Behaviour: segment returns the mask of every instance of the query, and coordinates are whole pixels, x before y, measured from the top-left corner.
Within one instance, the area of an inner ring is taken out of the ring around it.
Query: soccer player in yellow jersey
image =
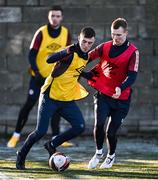
[[[47,78],[41,90],[41,94],[40,94],[36,128],[27,138],[23,145],[17,153],[16,168],[21,170],[25,169],[25,160],[28,153],[33,145],[46,134],[48,127],[50,117],[57,111],[71,124],[71,128],[53,138],[52,140],[48,141],[44,145],[50,156],[55,152],[57,147],[66,141],[70,140],[83,132],[85,128],[85,124],[84,119],[80,110],[76,104],[75,100],[80,100],[88,95],[88,93],[85,89],[78,81],[79,76],[82,75],[82,71],[86,65],[88,61],[88,53],[92,46],[95,40],[95,31],[91,27],[87,27],[82,29],[80,34],[78,38],[78,43],[70,46],[63,50],[57,53],[52,54],[48,57],[47,62],[51,64],[56,62],[55,67]]]
[[[63,11],[61,7],[59,6],[54,6],[49,10],[48,15],[48,19],[49,23],[48,24],[41,27],[37,30],[33,38],[30,48],[29,55],[30,71],[31,75],[28,94],[27,99],[24,105],[21,109],[19,113],[14,133],[13,134],[7,145],[8,147],[12,148],[16,147],[17,142],[19,141],[21,132],[26,123],[28,119],[28,116],[33,107],[36,103],[39,97],[40,91],[40,89],[44,82],[46,77],[48,76],[52,69],[53,64],[48,64],[46,61],[47,56],[52,53],[60,50],[60,49],[65,47],[71,43],[71,39],[69,30],[65,27],[61,25],[61,23],[63,19]],[[52,118],[51,124],[53,136],[57,135],[59,132],[59,123],[60,117],[57,112]]]

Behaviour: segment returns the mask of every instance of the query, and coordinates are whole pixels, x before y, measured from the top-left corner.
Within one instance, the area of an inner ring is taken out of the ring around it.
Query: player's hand
[[[89,80],[91,80],[93,78],[94,74],[94,73],[90,71],[91,72],[86,72],[82,71],[80,75],[81,76],[86,79]]]
[[[93,73],[95,77],[99,77],[100,76],[98,71],[96,69],[92,69],[91,72],[93,72]]]
[[[120,97],[121,93],[121,88],[117,87],[115,88],[115,92],[112,96],[112,98],[117,99]]]
[[[36,72],[35,75],[34,79],[35,77],[35,81],[36,85],[40,87],[44,84],[45,78],[43,78],[39,72]]]
[[[92,78],[97,77],[100,75],[97,73],[92,72],[94,71],[90,71],[88,72],[82,71],[80,75],[81,76],[86,79],[89,80],[94,81],[95,83],[95,79]]]

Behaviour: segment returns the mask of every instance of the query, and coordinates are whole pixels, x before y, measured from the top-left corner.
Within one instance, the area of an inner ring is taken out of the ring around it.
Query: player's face
[[[51,10],[53,11],[49,11],[48,16],[49,23],[50,23],[53,28],[58,28],[60,26],[61,22],[63,19],[62,12],[59,10]]]
[[[113,42],[113,44],[118,46],[122,45],[125,41],[127,37],[128,33],[128,31],[121,27],[117,28],[119,29],[113,29],[115,28],[111,27],[111,35]]]
[[[80,36],[78,38],[80,47],[83,52],[88,52],[91,48],[93,45],[95,41],[95,37],[89,38],[84,37],[84,35],[80,34]]]

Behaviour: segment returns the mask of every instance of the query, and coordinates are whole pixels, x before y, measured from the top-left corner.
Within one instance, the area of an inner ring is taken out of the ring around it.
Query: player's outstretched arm
[[[68,53],[67,49],[65,49],[63,50],[53,54],[49,55],[47,59],[47,63],[54,63],[58,61],[59,61],[68,55]]]
[[[66,48],[56,53],[54,53],[48,56],[47,61],[47,63],[54,63],[61,60],[69,55],[75,51],[75,45],[70,45],[72,46],[69,46]]]

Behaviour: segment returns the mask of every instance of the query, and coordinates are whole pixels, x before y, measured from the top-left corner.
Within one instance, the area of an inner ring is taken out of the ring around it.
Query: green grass
[[[56,172],[49,168],[48,163],[48,153],[43,147],[44,142],[42,140],[34,146],[29,153],[27,157],[26,166],[27,169],[24,171],[17,170],[15,167],[16,151],[21,147],[21,143],[17,148],[13,149],[7,148],[4,143],[4,141],[1,142],[0,147],[0,180],[6,180],[13,179],[17,180],[28,179],[53,179],[57,180],[62,179],[86,179],[93,180],[98,179],[106,180],[104,179],[113,180],[120,180],[137,179],[141,180],[148,179],[158,179],[158,146],[157,141],[150,139],[151,140],[139,139],[128,139],[120,138],[117,148],[116,157],[116,161],[111,169],[106,169],[102,170],[100,169],[88,170],[87,167],[88,162],[94,154],[95,150],[95,143],[91,137],[87,138],[76,138],[76,146],[69,148],[58,148],[58,151],[62,152],[71,157],[72,161],[69,167],[66,171],[62,172]],[[107,152],[106,145],[105,147],[105,153]]]
[[[99,170],[101,169],[89,170],[87,168],[87,162],[72,162],[67,170],[59,173],[54,171],[49,168],[46,161],[27,161],[26,164],[27,170],[23,171],[16,170],[15,165],[15,161],[7,160],[0,160],[0,172],[4,174],[6,176],[15,179],[29,178],[32,179],[44,179],[48,178],[55,179],[87,179],[85,178],[92,179],[145,179],[158,179],[158,162],[157,158],[157,154],[144,154],[136,158],[134,154],[132,155],[134,156],[129,158],[131,159],[124,159],[120,158],[117,163],[115,163],[113,167],[111,169]]]

